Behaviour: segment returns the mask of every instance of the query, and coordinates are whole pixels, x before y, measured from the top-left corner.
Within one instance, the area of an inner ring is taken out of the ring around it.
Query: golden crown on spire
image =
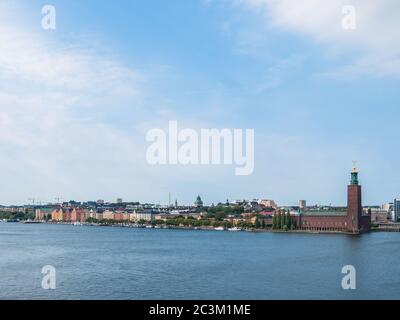
[[[353,167],[352,172],[354,173],[358,173],[358,170],[356,166],[357,161],[355,160],[351,161],[353,162]]]

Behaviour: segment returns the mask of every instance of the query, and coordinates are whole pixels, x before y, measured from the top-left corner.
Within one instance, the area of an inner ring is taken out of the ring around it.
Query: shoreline
[[[105,224],[85,223],[81,223],[77,224],[66,222],[54,222],[32,221],[27,222],[25,221],[2,221],[0,222],[7,223],[40,224],[57,225],[66,225],[80,227],[80,226],[93,227],[111,227],[126,228],[149,229],[179,230],[206,231],[214,231],[241,232],[264,233],[272,233],[295,234],[317,234],[352,235],[362,235],[363,233],[376,232],[400,232],[400,229],[376,227],[366,232],[356,233],[341,231],[328,231],[294,230],[289,230],[257,229],[252,228],[250,229],[241,229],[235,230],[223,229],[216,229],[213,227],[200,227],[178,226],[164,226],[166,225],[158,226],[147,225],[127,224]]]

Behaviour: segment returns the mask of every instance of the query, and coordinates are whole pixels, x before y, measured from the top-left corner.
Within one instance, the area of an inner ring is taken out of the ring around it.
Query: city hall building
[[[369,231],[371,227],[371,216],[363,213],[362,202],[362,189],[360,184],[359,186],[358,175],[358,170],[354,167],[351,173],[351,181],[347,189],[347,210],[337,211],[328,211],[322,212],[304,211],[299,214],[297,224],[298,222],[298,229],[310,231],[335,231],[357,233]]]

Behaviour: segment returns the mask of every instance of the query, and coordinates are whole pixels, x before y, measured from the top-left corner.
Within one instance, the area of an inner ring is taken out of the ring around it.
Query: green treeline
[[[33,220],[35,217],[35,213],[31,211],[19,212],[0,211],[0,220]]]
[[[284,210],[282,211],[278,211],[278,213],[273,216],[272,227],[275,230],[292,230],[296,229],[297,225],[296,224],[297,221],[290,216],[290,212],[289,211],[285,212]]]
[[[244,210],[243,206],[233,206],[235,207],[228,206],[224,206],[220,205],[222,206],[217,206],[208,208],[207,213],[207,217],[209,218],[213,218],[217,220],[222,220],[228,216],[230,215],[239,216],[244,212]]]

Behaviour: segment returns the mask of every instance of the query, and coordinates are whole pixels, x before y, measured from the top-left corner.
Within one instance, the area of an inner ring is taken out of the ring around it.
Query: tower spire
[[[357,162],[358,161],[354,160],[351,162],[353,163],[353,167],[352,172],[358,172],[357,168],[356,167]]]
[[[353,161],[353,166],[351,174],[351,180],[350,184],[353,185],[357,185],[359,184],[358,177],[358,168],[357,170],[356,165],[357,161],[353,160],[352,163]]]

